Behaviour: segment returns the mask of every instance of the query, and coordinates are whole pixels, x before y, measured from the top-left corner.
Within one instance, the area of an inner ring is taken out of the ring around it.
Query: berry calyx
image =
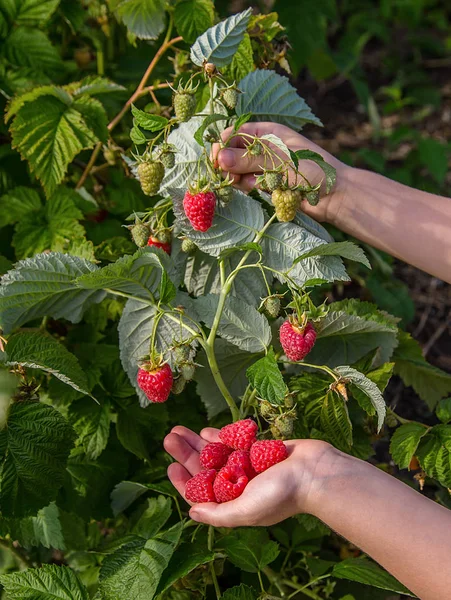
[[[165,171],[163,164],[158,161],[145,160],[145,161],[139,163],[137,167],[137,173],[143,193],[150,196],[157,194],[160,188],[162,180],[163,180]]]
[[[301,361],[312,349],[315,343],[317,335],[315,330],[312,324],[308,322],[305,324],[299,323],[296,317],[292,316],[281,325],[279,332],[279,336],[282,347],[288,359],[292,361]]]
[[[160,240],[156,237],[151,235],[148,239],[147,245],[150,246],[160,248],[170,255],[171,253],[171,244],[169,243],[164,242]]]
[[[163,403],[167,401],[173,384],[173,376],[172,371],[168,363],[160,364],[150,361],[141,365],[138,370],[137,381],[139,387],[144,393],[150,402],[157,403]]]
[[[199,458],[201,466],[205,469],[214,469],[218,470],[226,465],[230,455],[233,451],[231,448],[220,442],[212,442],[214,443],[209,443],[204,447],[200,453]]]
[[[250,458],[252,466],[257,473],[261,473],[276,464],[286,459],[288,455],[285,444],[280,440],[264,440],[262,441],[258,441],[253,444],[250,450]]]
[[[248,478],[241,467],[234,465],[230,465],[222,468],[217,475],[213,485],[214,494],[218,503],[228,502],[237,498],[242,494],[248,482]]]
[[[183,238],[181,248],[183,252],[190,255],[195,253],[198,247],[197,246],[194,241],[189,238]]]
[[[275,189],[272,194],[272,202],[275,208],[275,212],[278,220],[281,222],[287,222],[292,221],[295,217],[300,204],[299,197],[297,193],[290,189],[282,190],[284,189]]]
[[[197,231],[205,232],[212,226],[216,205],[216,195],[211,191],[200,191],[193,194],[189,189],[185,194],[183,202],[184,211],[192,227]]]
[[[249,450],[252,445],[256,440],[256,436],[258,428],[257,423],[251,419],[244,419],[228,425],[222,428],[219,434],[220,440],[225,444],[236,450]]]
[[[216,502],[216,499],[213,487],[216,476],[216,472],[213,468],[208,470],[200,472],[187,481],[185,488],[185,497],[188,501],[193,503],[210,502]]]
[[[249,480],[253,479],[257,475],[251,463],[249,451],[241,450],[235,450],[229,455],[226,465],[229,466],[237,466],[242,468]]]

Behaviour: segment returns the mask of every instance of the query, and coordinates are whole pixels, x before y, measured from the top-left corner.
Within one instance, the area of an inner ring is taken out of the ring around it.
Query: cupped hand
[[[317,440],[291,440],[285,442],[288,452],[288,458],[251,480],[240,497],[232,501],[221,504],[211,503],[200,503],[193,506],[190,511],[190,516],[193,520],[219,527],[258,526],[269,526],[301,512],[310,512],[314,514],[314,508],[321,485],[322,474],[324,470],[323,464],[333,462],[334,448],[327,443]],[[201,470],[198,454],[207,443],[219,441],[219,430],[211,428],[202,429],[200,436],[183,426],[176,426],[165,439],[164,444],[165,449],[177,462],[170,465],[168,469],[168,476],[175,488],[184,497],[186,482]]]
[[[265,161],[264,156],[253,156],[245,152],[250,139],[240,136],[241,133],[259,137],[266,134],[272,134],[280,138],[288,148],[294,151],[302,149],[309,149],[321,155],[323,159],[337,169],[337,183],[333,190],[326,196],[323,185],[321,189],[322,198],[318,205],[314,207],[310,206],[305,200],[302,204],[302,210],[317,220],[326,221],[333,223],[343,195],[345,184],[345,175],[349,167],[311,141],[286,126],[270,122],[245,123],[239,130],[238,135],[233,134],[233,127],[226,128],[221,136],[224,142],[230,140],[227,148],[221,149],[219,144],[213,144],[212,155],[218,166],[233,179],[235,186],[244,191],[249,191],[256,186],[256,176],[262,173],[262,168],[272,168],[272,162]],[[304,174],[312,185],[316,185],[324,180],[324,174],[321,168],[312,161],[305,160],[300,162],[299,171]],[[286,161],[285,156],[275,145],[269,144],[274,151]]]

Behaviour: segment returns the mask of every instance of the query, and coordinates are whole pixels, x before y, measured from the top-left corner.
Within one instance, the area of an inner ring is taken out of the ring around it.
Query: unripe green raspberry
[[[196,98],[194,94],[186,91],[177,91],[174,95],[173,100],[173,104],[176,118],[181,122],[186,122],[195,114],[197,102]]]
[[[216,190],[216,194],[220,201],[225,205],[226,205],[232,200],[234,192],[232,186],[228,185],[228,186],[221,187]]]
[[[166,169],[171,169],[174,167],[175,163],[175,153],[170,151],[166,152],[163,152],[160,156],[160,160]]]
[[[280,298],[276,296],[269,296],[264,300],[263,305],[263,309],[267,316],[271,318],[277,318],[280,312],[281,305]]]
[[[178,368],[182,376],[188,381],[192,380],[194,376],[195,372],[195,364],[189,361],[185,362],[181,363]]]
[[[139,247],[145,247],[147,244],[150,232],[149,233],[149,228],[145,223],[138,222],[130,229],[132,237],[135,244]]]
[[[281,415],[275,419],[274,423],[274,427],[278,432],[280,437],[284,438],[288,438],[292,436],[294,428],[294,424],[296,420],[296,416],[291,413],[287,413]]]
[[[177,345],[174,349],[175,361],[176,359],[177,364],[185,362],[189,360],[191,352],[191,348],[189,344],[179,344],[181,345]]]
[[[261,143],[259,142],[254,142],[249,148],[249,153],[253,156],[260,156],[263,152],[263,148]]]
[[[272,200],[278,220],[282,222],[288,222],[294,220],[299,204],[299,200],[296,193],[289,189],[288,190],[276,189],[272,194]]]
[[[294,394],[287,394],[284,399],[284,404],[286,408],[291,408],[294,406],[295,402],[293,395]]]
[[[180,376],[174,379],[172,385],[171,392],[176,395],[182,393],[185,388],[186,384],[186,381],[183,376],[180,375]]]
[[[159,162],[146,161],[139,164],[137,168],[137,172],[141,187],[144,193],[149,196],[157,194],[160,188],[161,183],[164,177],[165,170],[163,164]]]
[[[237,103],[238,99],[238,92],[236,88],[232,87],[225,89],[222,94],[222,99],[224,103],[228,108],[232,110],[236,108]]]
[[[261,416],[265,419],[271,418],[274,417],[275,413],[275,409],[268,401],[264,400],[262,400],[259,404],[259,408]]]
[[[171,229],[165,229],[158,231],[158,240],[163,243],[167,244],[171,244],[172,242],[172,234],[170,230]]]
[[[266,189],[270,192],[272,192],[281,186],[283,181],[283,174],[279,171],[266,171],[264,175],[264,181]]]
[[[320,194],[319,190],[313,190],[311,191],[306,193],[305,196],[306,199],[310,205],[315,206],[317,205],[320,199]]]
[[[188,238],[184,238],[182,242],[182,246],[181,247],[182,251],[188,254],[194,254],[198,248],[194,241]]]

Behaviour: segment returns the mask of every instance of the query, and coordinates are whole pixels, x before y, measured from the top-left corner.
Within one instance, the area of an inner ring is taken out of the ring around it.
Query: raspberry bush
[[[188,501],[233,501],[258,474],[286,457],[286,438],[321,438],[358,457],[375,459],[372,442],[390,436],[393,461],[401,470],[416,465],[419,482],[430,481],[443,504],[451,481],[449,438],[451,434],[451,377],[426,363],[416,342],[398,327],[398,320],[372,304],[353,299],[329,302],[333,286],[351,281],[346,267],[371,266],[364,252],[351,240],[335,242],[325,228],[301,212],[301,200],[316,204],[335,185],[336,171],[317,153],[289,148],[274,134],[253,137],[240,129],[249,120],[271,120],[295,129],[322,124],[280,71],[288,66],[276,13],[263,15],[247,10],[220,21],[211,0],[181,0],[168,4],[142,0],[32,3],[15,0],[10,11],[0,7],[0,31],[6,46],[1,65],[8,139],[12,143],[1,147],[0,365],[0,508],[1,582],[5,598],[140,600],[214,597],[257,599],[258,595],[344,599],[409,593],[396,580],[366,558],[358,557],[319,521],[305,514],[267,529],[213,530],[190,522],[186,505],[166,479],[168,460],[161,443],[171,426],[180,423],[197,430],[208,424],[222,428],[221,443],[208,445],[200,457],[204,470],[186,484]],[[227,147],[237,135],[244,139],[247,153],[268,166],[250,195],[236,189],[211,158],[212,142]],[[394,372],[436,410],[441,424],[426,425],[405,420],[386,407],[383,393]],[[323,181],[313,185],[302,172],[306,161],[314,161],[324,173]],[[96,62],[74,35],[83,26],[96,51]],[[105,60],[123,65],[105,75]],[[142,61],[146,62],[132,90],[130,83]],[[37,50],[24,55],[26,39]],[[231,138],[220,137],[226,127],[233,127]]]

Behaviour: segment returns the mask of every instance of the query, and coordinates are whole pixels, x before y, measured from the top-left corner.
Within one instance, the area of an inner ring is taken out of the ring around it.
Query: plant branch
[[[210,564],[210,571],[217,599],[218,600],[221,598],[221,590],[220,590],[215,570],[214,565],[214,560]],[[213,551],[214,539],[214,528],[210,525],[208,529],[208,550]]]
[[[339,381],[339,378],[335,373],[333,370],[326,366],[322,365],[316,365],[308,363],[303,362],[298,362],[286,360],[280,360],[278,361],[287,364],[292,364],[298,366],[302,366],[315,369],[317,370],[321,370],[325,372],[331,376],[335,381]]]

